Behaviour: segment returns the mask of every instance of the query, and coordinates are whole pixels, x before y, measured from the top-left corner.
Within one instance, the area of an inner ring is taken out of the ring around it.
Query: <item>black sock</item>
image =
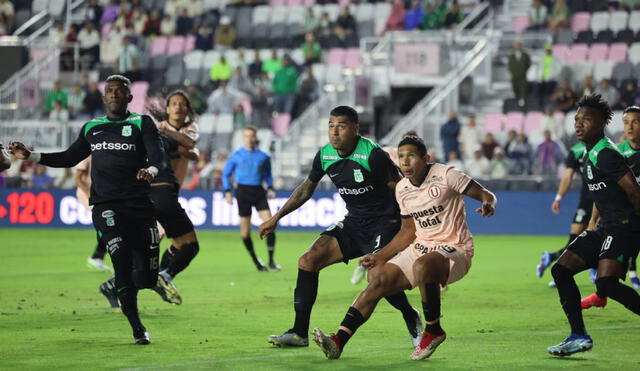
[[[168,274],[174,277],[185,269],[195,257],[199,251],[199,246],[198,242],[195,242],[183,245],[180,249],[176,249],[175,254],[168,267],[166,270]]]
[[[295,333],[304,338],[308,338],[310,316],[312,308],[315,302],[318,288],[319,274],[318,272],[311,272],[300,269],[299,268],[296,287],[294,291],[294,300],[295,318],[293,330]]]
[[[440,325],[439,317],[441,317],[441,308],[440,287],[438,283],[435,282],[425,283],[426,302],[422,302],[423,312],[425,316],[426,323],[425,330],[433,334],[441,334],[444,332]]]
[[[402,314],[405,321],[411,321],[415,320],[416,313],[411,306],[405,293],[402,291],[398,293],[384,298],[395,308],[399,310]]]
[[[267,235],[266,242],[268,251],[269,259],[269,263],[275,263],[273,258],[275,249],[275,240],[276,242],[275,232],[271,233],[272,234]]]
[[[365,321],[366,321],[360,312],[354,307],[350,307],[347,312],[341,324],[341,327],[347,327],[351,332],[351,334],[341,329],[336,334],[340,340],[340,344],[341,349],[344,347],[350,338]]]
[[[146,330],[142,324],[139,316],[137,304],[137,294],[138,290],[134,289],[126,288],[122,288],[118,294],[118,298],[121,304],[121,308],[123,313],[127,318],[130,324],[133,331],[134,337],[140,337]]]
[[[632,257],[629,260],[629,271],[637,271],[637,269],[636,258]]]
[[[106,253],[106,248],[104,244],[100,238],[98,238],[96,247],[91,257],[93,259],[101,259],[103,260]]]
[[[598,291],[604,295],[599,297],[609,297],[617,301],[634,313],[640,315],[640,295],[632,288],[621,283],[617,277],[604,277],[596,279],[596,284]]]
[[[174,257],[174,255],[176,251],[175,247],[171,244],[164,252],[162,256],[160,266],[160,270],[164,270],[168,268],[170,264]]]
[[[551,272],[557,288],[560,299],[560,302],[571,327],[571,333],[576,334],[585,335],[586,331],[583,319],[582,312],[580,305],[580,293],[574,278],[574,273],[567,268],[558,264],[556,264],[552,267]]]
[[[254,250],[253,243],[251,237],[246,237],[248,238],[242,238],[243,244],[244,242],[245,247],[254,263],[257,267],[260,264]]]

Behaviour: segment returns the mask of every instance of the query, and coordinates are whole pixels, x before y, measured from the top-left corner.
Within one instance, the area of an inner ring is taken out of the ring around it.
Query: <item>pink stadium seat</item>
[[[173,36],[169,39],[168,43],[167,54],[170,55],[182,54],[184,49],[185,39],[183,36]]]
[[[346,50],[341,48],[332,48],[334,49],[330,49],[327,55],[326,64],[329,65],[343,65],[345,60]]]
[[[101,35],[102,37],[106,37],[109,33],[111,31],[112,25],[111,23],[107,23],[103,25],[101,31]]]
[[[249,98],[245,98],[247,99],[243,99],[238,103],[243,106],[244,114],[248,117],[250,117],[252,112],[252,107],[251,102]]]
[[[520,132],[523,130],[524,116],[523,112],[510,112],[505,115],[504,127],[504,131],[516,130],[516,132]]]
[[[564,62],[568,61],[570,50],[569,46],[562,44],[556,44],[558,45],[553,45],[553,55],[557,57],[560,61]]]
[[[489,114],[485,116],[484,129],[484,133],[499,133],[502,129],[504,119],[504,115],[500,113],[493,114]]]
[[[40,91],[38,83],[35,79],[28,79],[21,82],[19,93],[20,93],[20,109],[24,109],[29,110],[38,108],[40,105],[39,99]]]
[[[572,31],[575,33],[589,29],[590,25],[591,14],[586,12],[578,12],[573,15],[571,27]]]
[[[600,43],[596,43],[598,44],[592,44],[589,51],[588,56],[588,60],[592,62],[598,62],[606,60],[608,54],[609,48],[608,44]]]
[[[190,34],[191,35],[186,36],[185,42],[184,45],[184,54],[186,54],[190,52],[195,49],[195,36]]]
[[[351,0],[339,0],[338,3],[341,7],[345,6],[350,4]]]
[[[626,61],[627,57],[628,47],[626,43],[615,43],[610,46],[608,57],[608,60],[615,62],[613,63],[618,63]]]
[[[308,6],[314,5],[317,2],[314,0],[303,0],[303,5]]]
[[[305,4],[305,0],[288,0],[288,5],[291,6],[304,6],[308,4]]]
[[[533,132],[538,130],[539,129],[541,120],[544,115],[542,112],[538,112],[534,111],[535,112],[529,112],[526,116],[525,118],[523,131],[528,135]]]
[[[285,135],[288,130],[291,120],[291,116],[288,114],[281,114],[272,118],[272,129],[275,135],[280,136]]]
[[[573,64],[585,61],[587,58],[588,53],[589,49],[589,46],[585,44],[574,44],[571,49],[568,58],[568,63]]]
[[[356,68],[360,66],[361,62],[360,49],[358,48],[349,48],[346,53],[345,62],[345,67],[350,68]]]
[[[168,39],[166,37],[162,36],[157,36],[152,42],[150,46],[150,54],[153,56],[158,55],[165,54],[167,50]]]
[[[525,15],[522,15],[514,17],[513,22],[514,30],[516,34],[520,34],[524,33],[524,32],[529,25],[528,17]]]
[[[129,105],[129,111],[136,113],[140,113],[144,112],[145,107],[144,107],[149,87],[149,83],[144,81],[139,82],[132,83],[131,89],[131,93],[133,97],[132,101]]]

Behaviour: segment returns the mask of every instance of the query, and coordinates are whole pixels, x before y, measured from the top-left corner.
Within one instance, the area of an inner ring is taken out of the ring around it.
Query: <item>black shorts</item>
[[[179,185],[159,185],[151,187],[151,198],[154,204],[155,212],[155,217],[165,230],[167,237],[172,238],[179,237],[193,231],[194,227],[190,219],[181,205],[178,200]]]
[[[352,259],[371,253],[382,248],[392,240],[399,230],[401,225],[400,218],[371,218],[367,219],[353,218],[348,216],[336,225],[332,225],[320,234],[327,235],[335,237],[339,244],[345,263]]]
[[[640,228],[622,224],[600,227],[596,230],[583,231],[567,248],[584,260],[588,268],[597,268],[599,260],[606,259],[617,260],[622,264],[625,272],[628,266],[629,258],[637,257],[640,237]]]
[[[579,203],[573,218],[572,224],[588,224],[591,216],[593,204],[593,200],[580,196]]]
[[[148,200],[125,200],[123,201],[103,203],[94,205],[92,212],[93,223],[101,241],[105,244],[107,250],[111,257],[115,272],[116,289],[129,288],[149,288],[154,287],[157,281],[159,252],[159,236],[154,213],[153,204]]]
[[[244,217],[251,216],[251,208],[254,207],[259,211],[264,210],[268,210],[269,206],[266,195],[266,190],[261,186],[256,186],[242,185],[238,184],[236,191],[236,196],[239,212],[239,216]]]

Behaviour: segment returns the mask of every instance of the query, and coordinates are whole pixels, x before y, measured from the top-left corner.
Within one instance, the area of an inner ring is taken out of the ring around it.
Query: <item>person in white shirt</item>
[[[170,0],[165,3],[164,12],[165,15],[170,15],[172,19],[176,19],[175,18],[178,14],[179,7],[180,8],[188,8],[189,5],[183,0]]]
[[[135,45],[131,43],[129,37],[124,37],[122,40],[122,44],[119,52],[118,63],[118,70],[120,74],[126,76],[132,80],[136,80],[138,76],[138,58],[140,54],[139,50]]]
[[[79,45],[80,51],[80,55],[82,59],[86,59],[90,69],[93,68],[94,63],[99,60],[100,44],[100,36],[94,26],[92,22],[86,22],[84,27],[78,34],[77,38]]]
[[[53,28],[49,31],[48,40],[49,45],[54,46],[58,46],[64,43],[66,38],[66,32],[65,32],[63,24],[61,22],[57,22],[54,28]]]
[[[207,100],[208,111],[217,115],[220,114],[232,114],[239,101],[246,97],[244,94],[228,86],[227,81],[221,81],[219,87],[211,93]]]
[[[481,150],[475,150],[473,156],[473,158],[466,161],[466,171],[472,178],[481,179],[486,179],[489,177],[490,167],[490,163],[488,159],[484,157]]]
[[[550,108],[547,108],[543,117],[540,122],[540,126],[536,133],[535,138],[538,139],[538,138],[542,139],[544,132],[548,130],[551,134],[551,138],[558,141],[563,139],[565,135],[565,131],[564,124],[561,120],[554,115],[554,110]]]
[[[472,158],[475,151],[480,148],[480,144],[483,136],[482,129],[477,126],[476,119],[475,115],[471,115],[467,124],[461,128],[459,139],[462,155],[465,160]]]
[[[459,159],[456,152],[451,150],[448,154],[447,159],[448,159],[447,164],[456,168],[461,171],[465,171],[465,167],[463,162]]]
[[[160,31],[162,35],[169,36],[173,35],[175,33],[176,25],[175,17],[169,14],[165,13],[160,26]]]
[[[188,16],[193,18],[198,17],[202,15],[204,11],[203,8],[203,1],[201,0],[187,0],[183,2],[184,6],[187,10],[188,14]]]
[[[53,110],[49,113],[49,120],[61,123],[65,122],[69,120],[69,114],[68,110],[64,108],[61,101],[55,101]]]

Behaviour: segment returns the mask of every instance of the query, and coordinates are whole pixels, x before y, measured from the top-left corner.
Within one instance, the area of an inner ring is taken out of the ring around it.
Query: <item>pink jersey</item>
[[[162,121],[157,124],[158,129],[163,128],[168,130],[177,131],[187,135],[192,139],[197,142],[199,138],[199,129],[198,125],[194,122],[184,127],[179,130],[177,130],[171,125],[166,121]],[[188,165],[190,160],[183,157],[180,157],[171,161],[171,165],[178,182],[182,185],[187,173]],[[197,147],[191,150],[198,154]]]
[[[400,209],[401,215],[413,217],[416,227],[416,241],[423,241],[429,245],[436,244],[448,245],[456,247],[473,247],[472,236],[467,225],[463,197],[463,193],[472,180],[468,175],[453,167],[437,163],[433,163],[423,183],[418,187],[412,185],[408,178],[404,178],[396,185],[396,196]]]

